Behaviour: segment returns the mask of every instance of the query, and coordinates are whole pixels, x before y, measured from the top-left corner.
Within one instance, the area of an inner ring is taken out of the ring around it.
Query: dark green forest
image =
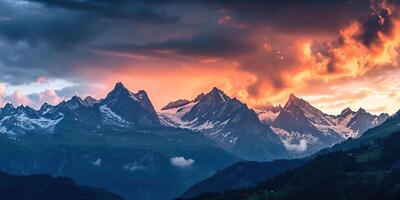
[[[255,200],[262,199],[279,200],[320,199],[329,200],[344,199],[342,200],[367,199],[400,199],[400,131],[386,137],[381,138],[365,143],[360,144],[358,148],[345,151],[340,151],[318,156],[302,167],[293,171],[275,177],[252,188],[227,191],[222,193],[205,193],[191,200],[223,200],[240,199]]]

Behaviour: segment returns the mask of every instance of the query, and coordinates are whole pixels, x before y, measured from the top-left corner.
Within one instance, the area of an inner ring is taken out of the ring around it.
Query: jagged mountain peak
[[[28,106],[21,105],[16,108],[16,114],[23,115],[25,115],[31,118],[37,118],[39,117],[39,113],[34,109]]]
[[[76,95],[75,95],[68,101],[75,103],[79,103],[83,104],[84,100],[80,97]]]
[[[292,101],[300,99],[292,93],[289,95],[289,101]]]
[[[321,111],[313,106],[305,100],[294,95],[295,94],[290,94],[287,102],[283,108],[282,110],[286,112],[294,112],[300,114],[299,111],[301,111],[303,115],[310,116],[320,116],[324,115]]]
[[[3,108],[4,109],[14,109],[16,108],[12,105],[14,104],[8,103],[7,102]]]
[[[39,110],[39,113],[44,114],[48,113],[50,111],[55,107],[47,103],[45,103],[43,104],[42,105]]]
[[[132,99],[138,102],[148,104],[147,101],[150,101],[148,96],[145,90],[140,90],[136,93],[131,92],[131,91],[124,86],[121,82],[117,82],[113,90],[109,92],[105,100],[107,102],[115,100],[115,99],[126,98]]]
[[[222,103],[227,101],[230,100],[230,97],[227,95],[221,90],[216,87],[213,87],[211,91],[204,95],[203,99],[213,100],[213,101]]]
[[[116,90],[127,89],[122,82],[117,82],[115,85],[114,90]]]
[[[139,100],[150,101],[147,93],[145,90],[140,90],[135,94],[132,93],[132,95],[136,96]]]
[[[206,94],[202,93],[198,95],[193,101],[195,102],[199,101],[203,99],[205,95]]]
[[[269,127],[262,124],[253,110],[249,109],[247,105],[236,98],[231,98],[218,88],[214,87],[210,92],[198,95],[194,101],[179,100],[172,103],[182,104],[174,109],[164,109],[172,106],[172,104],[167,105],[159,114],[161,120],[164,125],[190,129],[201,132],[207,137],[213,140],[221,147],[241,157],[255,159],[269,159],[273,156],[283,156],[287,153],[278,137]]]
[[[357,111],[357,113],[366,113],[368,112],[364,109],[360,107]]]
[[[80,97],[76,95],[75,95],[68,100],[66,101],[63,101],[56,106],[58,107],[62,107],[67,108],[73,110],[79,108],[81,106],[88,106],[88,103],[85,101]]]
[[[139,95],[146,95],[147,97],[147,94],[145,90],[140,90],[136,93]]]
[[[5,105],[1,110],[1,114],[4,115],[8,115],[14,112],[16,109],[11,103],[6,103]]]
[[[28,106],[23,105],[19,105],[19,107],[18,105],[16,109],[19,110],[34,110],[34,109]]]
[[[4,105],[4,108],[9,109],[14,109],[15,108],[13,104],[12,106],[12,103],[6,103],[6,105]]]
[[[115,119],[117,119],[128,122],[132,124],[143,126],[150,125],[159,125],[159,120],[155,110],[147,94],[144,90],[140,90],[136,93],[133,93],[126,88],[122,83],[118,82],[110,93],[108,93],[107,97],[100,102],[100,109],[102,113],[112,119],[112,120],[115,125]]]
[[[382,113],[377,117],[386,119],[390,117],[391,116],[387,113]]]
[[[224,93],[223,92],[223,91],[218,88],[214,86],[211,90],[210,92]]]
[[[106,98],[107,99],[121,96],[122,95],[129,95],[133,93],[129,91],[121,82],[117,82],[115,85],[114,89],[109,92]]]
[[[217,105],[226,103],[227,102],[232,99],[221,90],[219,88],[215,87],[213,87],[207,94],[203,93],[199,94],[193,101],[190,102],[198,102],[202,104],[207,104],[210,108]]]
[[[47,109],[48,108],[53,106],[46,102],[44,103],[43,103],[39,110]]]
[[[296,106],[303,105],[311,105],[308,102],[303,99],[296,96],[295,96],[292,92],[289,96],[288,100],[284,107],[284,108],[287,107],[291,106],[292,105],[298,105]]]

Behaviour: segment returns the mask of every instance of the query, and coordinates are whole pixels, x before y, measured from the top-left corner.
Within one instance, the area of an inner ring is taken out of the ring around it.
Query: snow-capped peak
[[[71,110],[74,110],[80,107],[81,106],[88,106],[87,101],[86,103],[83,99],[76,95],[74,95],[70,100],[61,102],[61,103],[56,106],[58,107],[62,107],[67,108]]]
[[[0,111],[1,117],[7,116],[11,115],[15,113],[16,109],[11,103],[7,103]]]
[[[282,140],[287,141],[298,142],[302,140],[306,140],[308,144],[315,149],[311,153],[312,153],[321,148],[327,147],[350,137],[359,137],[367,130],[383,122],[387,117],[387,115],[376,116],[369,113],[365,110],[361,108],[355,112],[349,108],[343,110],[340,115],[335,116],[329,115],[314,107],[306,101],[291,94],[289,97],[288,101],[278,116],[271,124],[274,130],[284,130],[286,134],[279,134],[283,132],[281,131],[276,132],[281,136]],[[265,117],[259,111],[259,118]]]
[[[364,109],[360,107],[357,111],[357,113],[366,113],[368,112]]]
[[[6,103],[6,104],[2,109],[2,113],[4,113],[11,112],[15,110],[15,107],[10,103]]]
[[[106,98],[107,99],[114,98],[116,97],[128,95],[128,96],[132,94],[121,82],[120,82],[116,83],[116,84],[114,88],[111,92],[109,92]]]
[[[297,100],[300,98],[296,97],[292,92],[289,96],[289,97],[288,101],[290,101],[288,102]]]
[[[231,98],[228,96],[221,90],[216,87],[212,87],[214,88],[207,94],[206,93],[206,97],[208,95],[217,96],[218,99],[218,97],[224,102],[225,102]]]
[[[127,89],[123,84],[122,82],[117,82],[115,85],[114,90],[118,90],[116,91],[121,90],[127,90]]]
[[[108,93],[107,98],[106,96],[105,101],[111,101],[119,98],[123,98],[128,97],[138,102],[145,101],[149,100],[148,99],[147,93],[143,90],[140,90],[136,93],[134,93],[130,91],[120,82],[118,82],[112,91]]]
[[[215,86],[212,90],[207,93],[206,94],[202,93],[195,98],[194,102],[200,101],[203,102],[208,102],[206,103],[210,105],[208,106],[213,106],[224,103],[231,99],[229,96],[228,96],[221,90],[216,87]]]
[[[229,97],[222,91],[215,87],[206,94],[199,94],[193,101],[183,100],[172,102],[162,109],[158,114],[163,125],[190,129],[195,131],[199,131],[222,147],[240,156],[246,155],[247,157],[250,154],[254,156],[253,152],[256,148],[258,152],[268,151],[273,148],[277,152],[286,152],[278,137],[271,129],[260,122],[255,112],[247,107],[247,105],[234,98]],[[262,158],[268,157],[262,153],[254,157]],[[260,145],[255,145],[257,143]]]
[[[131,92],[121,83],[117,83],[114,89],[109,93],[105,99],[97,100],[91,97],[87,97],[83,100],[80,96],[74,96],[70,99],[62,102],[55,106],[44,103],[39,110],[35,110],[27,106],[19,106],[16,108],[10,104],[6,104],[4,108],[0,109],[0,133],[6,133],[11,136],[16,137],[24,134],[28,132],[44,134],[71,128],[75,127],[79,129],[82,128],[96,130],[103,127],[120,128],[125,129],[152,126],[160,126],[160,122],[156,113],[145,91],[141,90],[135,94]]]

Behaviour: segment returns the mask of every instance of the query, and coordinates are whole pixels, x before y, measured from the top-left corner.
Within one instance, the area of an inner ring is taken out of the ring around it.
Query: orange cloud
[[[145,89],[158,109],[170,101],[180,98],[186,98],[191,99],[199,93],[207,91],[214,86],[220,87],[230,95],[237,97],[251,106],[257,106],[271,102],[275,104],[284,104],[290,92],[305,97],[317,106],[331,113],[336,113],[348,106],[355,108],[362,107],[377,111],[375,104],[387,104],[385,111],[392,113],[398,110],[399,101],[391,94],[400,91],[399,78],[400,21],[398,11],[382,0],[380,4],[372,5],[374,11],[368,19],[350,21],[335,34],[303,33],[281,33],[267,27],[256,26],[239,29],[247,34],[240,36],[249,36],[243,43],[250,42],[255,48],[245,54],[241,51],[234,56],[219,52],[218,56],[210,53],[204,53],[204,49],[192,49],[185,45],[186,40],[173,44],[172,42],[162,45],[156,46],[162,50],[148,48],[138,52],[116,52],[108,51],[98,52],[103,55],[118,58],[124,61],[108,68],[84,67],[80,72],[98,83],[105,83],[104,91],[99,91],[96,96],[104,96],[117,80],[127,84],[133,90]],[[390,32],[385,29],[368,30],[365,20],[379,18],[378,22],[381,26],[390,22]],[[217,23],[222,24],[230,23],[233,19],[228,14],[218,19]],[[222,38],[217,36],[216,42]],[[171,45],[176,48],[168,49]],[[372,34],[368,35],[369,30]],[[230,26],[221,26],[225,28]]]

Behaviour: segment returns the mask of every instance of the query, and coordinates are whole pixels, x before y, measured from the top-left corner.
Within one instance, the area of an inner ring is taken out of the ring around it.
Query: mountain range
[[[264,106],[262,110],[258,109],[254,110],[235,98],[230,97],[218,88],[214,88],[207,93],[202,93],[192,100],[179,99],[166,105],[157,113],[145,91],[141,90],[136,93],[131,92],[121,83],[117,83],[104,99],[73,97],[56,105],[43,104],[38,110],[23,105],[16,107],[7,103],[0,111],[0,147],[0,170],[15,175],[44,174],[69,177],[79,184],[102,188],[128,199],[170,199],[180,195],[190,186],[226,167],[240,160],[268,161],[276,159],[286,159],[307,156],[321,149],[352,138],[361,138],[366,130],[382,123],[387,118],[387,114],[374,116],[361,109],[357,111],[346,109],[339,115],[335,116],[326,114],[301,99],[291,95],[284,107]],[[248,186],[261,179],[253,179],[248,183],[240,183],[236,186]],[[268,177],[276,174],[268,173],[260,177]],[[387,120],[389,122],[398,115],[394,115]]]
[[[309,155],[323,148],[328,147],[345,140],[349,138],[358,138],[367,130],[381,124],[390,116],[384,112],[378,116],[370,114],[361,108],[357,111],[353,111],[349,108],[344,109],[339,115],[331,115],[324,113],[306,101],[291,94],[287,102],[283,108],[279,106],[277,107],[269,106],[262,109],[257,109],[258,115],[263,122],[271,127],[274,132],[278,134],[282,141],[288,151],[292,152],[292,154],[300,156]]]
[[[314,107],[306,101],[291,94],[284,107],[268,105],[261,108],[252,109],[235,98],[231,98],[218,88],[214,88],[206,94],[202,93],[192,100],[180,99],[170,103],[164,107],[157,113],[145,91],[141,90],[136,93],[132,93],[121,83],[117,83],[112,91],[103,99],[97,100],[89,96],[83,99],[77,96],[53,106],[46,103],[38,110],[22,105],[15,108],[12,104],[6,104],[0,111],[0,132],[8,135],[13,138],[29,133],[48,134],[70,130],[81,129],[90,130],[94,132],[104,129],[118,130],[122,131],[145,128],[165,126],[188,129],[204,134],[210,140],[217,143],[219,147],[241,158],[248,160],[269,160],[280,158],[300,157],[308,155],[347,139],[360,137],[365,131],[380,124],[388,118],[388,114],[383,113],[378,116],[370,114],[361,108],[357,111],[353,111],[349,108],[344,109],[340,114],[335,116],[326,114]]]
[[[400,111],[399,111],[380,125],[366,131],[363,135],[356,139],[350,138],[333,146],[322,150],[313,155],[300,159],[264,162],[239,162],[219,171],[212,176],[192,186],[183,194],[182,199],[208,199],[256,199],[270,198],[277,199],[353,199],[395,199],[399,198],[398,188],[400,182],[398,182],[400,157],[398,149],[400,148]],[[352,189],[346,192],[348,188]]]
[[[213,88],[209,93],[199,95],[193,100],[181,99],[167,104],[159,113],[162,125],[184,128],[202,132],[209,138],[218,143],[223,148],[243,158],[251,160],[266,160],[279,158],[298,157],[309,155],[323,148],[331,146],[347,139],[360,137],[365,131],[382,123],[390,116],[384,112],[378,116],[370,114],[361,108],[357,111],[353,111],[349,108],[344,109],[341,114],[336,116],[326,114],[314,107],[306,101],[291,94],[284,107],[268,104],[262,107],[258,107],[253,110],[235,98],[231,98],[217,88]],[[257,141],[248,141],[249,135]],[[280,146],[284,146],[285,153]],[[255,152],[259,156],[254,156]]]
[[[380,125],[367,131],[364,135],[356,139],[351,138],[330,148],[325,149],[306,159],[301,159],[303,162],[293,168],[293,165],[298,164],[299,160],[287,160],[284,166],[287,170],[280,171],[272,176],[267,176],[257,183],[250,180],[257,180],[261,171],[268,171],[277,172],[275,169],[283,162],[254,163],[248,162],[237,163],[217,173],[211,177],[191,187],[182,198],[195,200],[210,199],[220,200],[227,199],[349,199],[398,199],[400,195],[398,191],[400,184],[399,180],[400,174],[400,156],[399,152],[400,146],[400,125],[399,111]],[[251,184],[240,187],[242,182]],[[211,187],[217,183],[219,184],[217,189]]]
[[[12,104],[6,104],[0,111],[0,132],[5,133],[14,138],[27,133],[31,133],[46,134],[63,131],[69,129],[74,129],[78,128],[96,130],[106,127],[114,129],[121,129],[125,130],[133,128],[148,127],[152,127],[161,126],[157,114],[152,105],[145,91],[142,90],[137,93],[132,93],[120,83],[117,83],[114,89],[109,93],[105,99],[97,100],[91,97],[87,97],[83,99],[77,96],[73,96],[70,100],[62,102],[55,106],[51,106],[45,102],[39,110],[35,110],[27,106],[22,105],[15,108]]]
[[[142,200],[153,199],[170,199],[179,195],[189,186],[205,178],[220,169],[241,159],[221,149],[216,143],[211,141],[199,133],[184,129],[162,126],[147,94],[143,91],[132,93],[120,83],[116,83],[115,87],[104,99],[96,100],[90,97],[83,99],[77,96],[53,106],[45,103],[38,111],[26,106],[13,107],[10,103],[0,110],[0,147],[0,170],[13,175],[21,175],[44,174],[71,178],[79,184],[102,188],[128,199]]]

